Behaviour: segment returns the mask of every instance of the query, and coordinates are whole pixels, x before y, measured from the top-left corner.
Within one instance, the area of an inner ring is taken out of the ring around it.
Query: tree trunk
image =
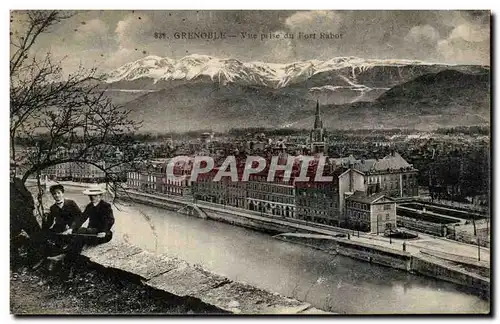
[[[11,159],[13,159],[15,162],[16,157],[15,144],[15,136],[12,136],[14,134],[11,134]]]
[[[44,191],[42,187],[40,179],[41,175],[41,171],[39,169],[37,172],[37,181],[38,193],[37,197],[38,205],[38,211],[40,215],[41,223],[42,228],[44,224],[46,222],[44,209],[43,202],[43,195]]]

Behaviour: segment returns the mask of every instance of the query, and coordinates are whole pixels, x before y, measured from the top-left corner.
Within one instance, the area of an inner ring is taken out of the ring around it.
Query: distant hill
[[[455,105],[472,106],[479,104],[482,106],[488,105],[490,98],[490,78],[489,74],[467,74],[453,70],[447,70],[434,74],[427,74],[410,81],[394,87],[382,94],[376,101],[381,104],[392,106],[399,104],[413,104],[434,106],[437,105],[451,106]]]
[[[270,127],[278,127],[284,121],[295,120],[301,116],[300,112],[307,114],[311,108],[311,101],[298,97],[281,95],[263,88],[234,85],[202,84],[196,83],[194,84],[184,84],[172,89],[167,89],[145,94],[128,103],[124,106],[133,111],[132,118],[144,120],[145,130],[164,131],[183,131],[203,129],[226,130],[236,127],[248,127],[254,125]]]
[[[358,58],[337,58],[327,61],[315,60],[288,64],[244,63],[234,60],[223,60],[211,57],[195,55],[178,60],[150,57],[128,64],[108,75],[108,94],[115,103],[122,104],[133,111],[132,118],[144,120],[143,131],[181,131],[205,129],[224,130],[240,127],[282,127],[311,128],[316,100],[320,101],[325,127],[332,129],[359,128],[396,128],[405,127],[426,130],[442,127],[490,124],[490,67],[428,64],[422,62],[398,60],[365,60]]]

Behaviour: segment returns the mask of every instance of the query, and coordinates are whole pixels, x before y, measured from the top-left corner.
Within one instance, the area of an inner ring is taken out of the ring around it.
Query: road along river
[[[453,284],[337,255],[331,255],[314,249],[277,240],[268,235],[247,229],[213,221],[185,216],[174,212],[140,204],[118,203],[115,207],[115,239],[123,240],[149,251],[182,259],[190,263],[199,264],[208,270],[236,281],[242,282],[300,300],[308,302],[321,309],[344,314],[409,313],[489,313],[489,302],[467,292]],[[75,200],[83,209],[89,199],[81,194],[82,189],[67,188],[65,197]]]

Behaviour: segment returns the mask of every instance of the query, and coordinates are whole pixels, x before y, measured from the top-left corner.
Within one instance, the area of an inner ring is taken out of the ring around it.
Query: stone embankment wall
[[[490,295],[490,282],[488,278],[456,266],[449,262],[440,262],[442,259],[424,255],[421,253],[417,256],[404,251],[400,251],[349,240],[325,235],[323,239],[317,233],[315,238],[309,238],[278,235],[275,237],[315,248],[329,253],[333,253],[393,268],[429,276],[461,285],[476,291],[482,295]],[[214,208],[205,206],[201,208],[207,218],[239,226],[275,234],[284,233],[292,233],[298,231],[295,227],[268,222],[249,217],[244,217],[235,214],[236,212],[230,209]],[[132,194],[128,194],[133,201],[150,204],[158,207],[173,210],[178,210],[190,203],[164,198],[146,198],[141,194]],[[301,230],[300,233],[308,233]]]
[[[277,238],[286,241],[314,247],[320,250],[333,254],[338,254],[360,260],[390,267],[402,270],[409,271],[411,266],[411,254],[407,252],[399,251],[371,245],[353,241],[343,238],[339,238],[323,235],[311,235],[307,237],[303,237],[287,233],[275,236]]]
[[[188,203],[183,201],[173,199],[166,197],[157,197],[140,193],[138,193],[131,191],[126,192],[128,193],[120,194],[119,199],[133,202],[145,204],[156,207],[168,210],[176,211],[188,205]]]
[[[443,259],[424,254],[420,254],[420,255],[412,257],[412,265],[411,270],[417,273],[449,282],[451,282],[469,289],[473,292],[483,297],[490,298],[490,282],[489,278],[480,275],[474,272],[469,271],[458,266]]]
[[[230,208],[225,209],[223,206],[216,207],[200,205],[196,211],[189,209],[190,213],[184,213],[192,216],[202,218],[207,218],[213,220],[243,227],[273,234],[292,232],[298,230],[292,226],[289,226],[268,221],[263,221],[250,217],[245,217],[236,214],[239,212],[233,210]],[[166,197],[158,197],[132,191],[130,191],[125,195],[120,195],[120,199],[144,204],[173,211],[186,211],[186,207],[191,205],[191,202],[177,200]]]
[[[82,257],[87,258],[89,262],[124,273],[129,276],[134,276],[145,285],[175,296],[182,302],[196,303],[216,310],[215,313],[254,314],[331,314],[312,307],[309,303],[302,302],[256,288],[246,284],[235,282],[227,278],[212,273],[196,265],[189,264],[185,261],[163,255],[155,255],[132,245],[113,242],[86,248],[82,253]]]
[[[484,272],[477,268],[485,266],[481,265],[477,265],[469,264],[465,267],[463,263],[453,261],[423,253],[415,255],[407,252],[384,248],[384,247],[355,242],[342,238],[331,237],[324,235],[305,235],[290,233],[275,236],[276,238],[290,242],[317,248],[329,253],[334,253],[365,261],[435,278],[460,285],[469,289],[475,293],[488,298],[490,294],[490,279],[477,273]]]

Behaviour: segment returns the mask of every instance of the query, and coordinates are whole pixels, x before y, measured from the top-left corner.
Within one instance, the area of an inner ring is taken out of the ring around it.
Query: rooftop
[[[378,200],[384,197],[390,200],[394,200],[389,197],[388,197],[383,193],[377,193],[369,196],[364,193],[366,192],[360,191],[356,191],[354,194],[346,198],[346,200],[350,200],[354,201],[368,204],[372,204],[376,202]]]
[[[396,170],[409,168],[413,168],[412,165],[407,162],[401,155],[396,152],[394,154],[386,156],[382,159],[376,160],[378,159],[357,160],[355,164],[354,163],[354,168],[360,171],[365,172],[381,171],[392,170]]]

